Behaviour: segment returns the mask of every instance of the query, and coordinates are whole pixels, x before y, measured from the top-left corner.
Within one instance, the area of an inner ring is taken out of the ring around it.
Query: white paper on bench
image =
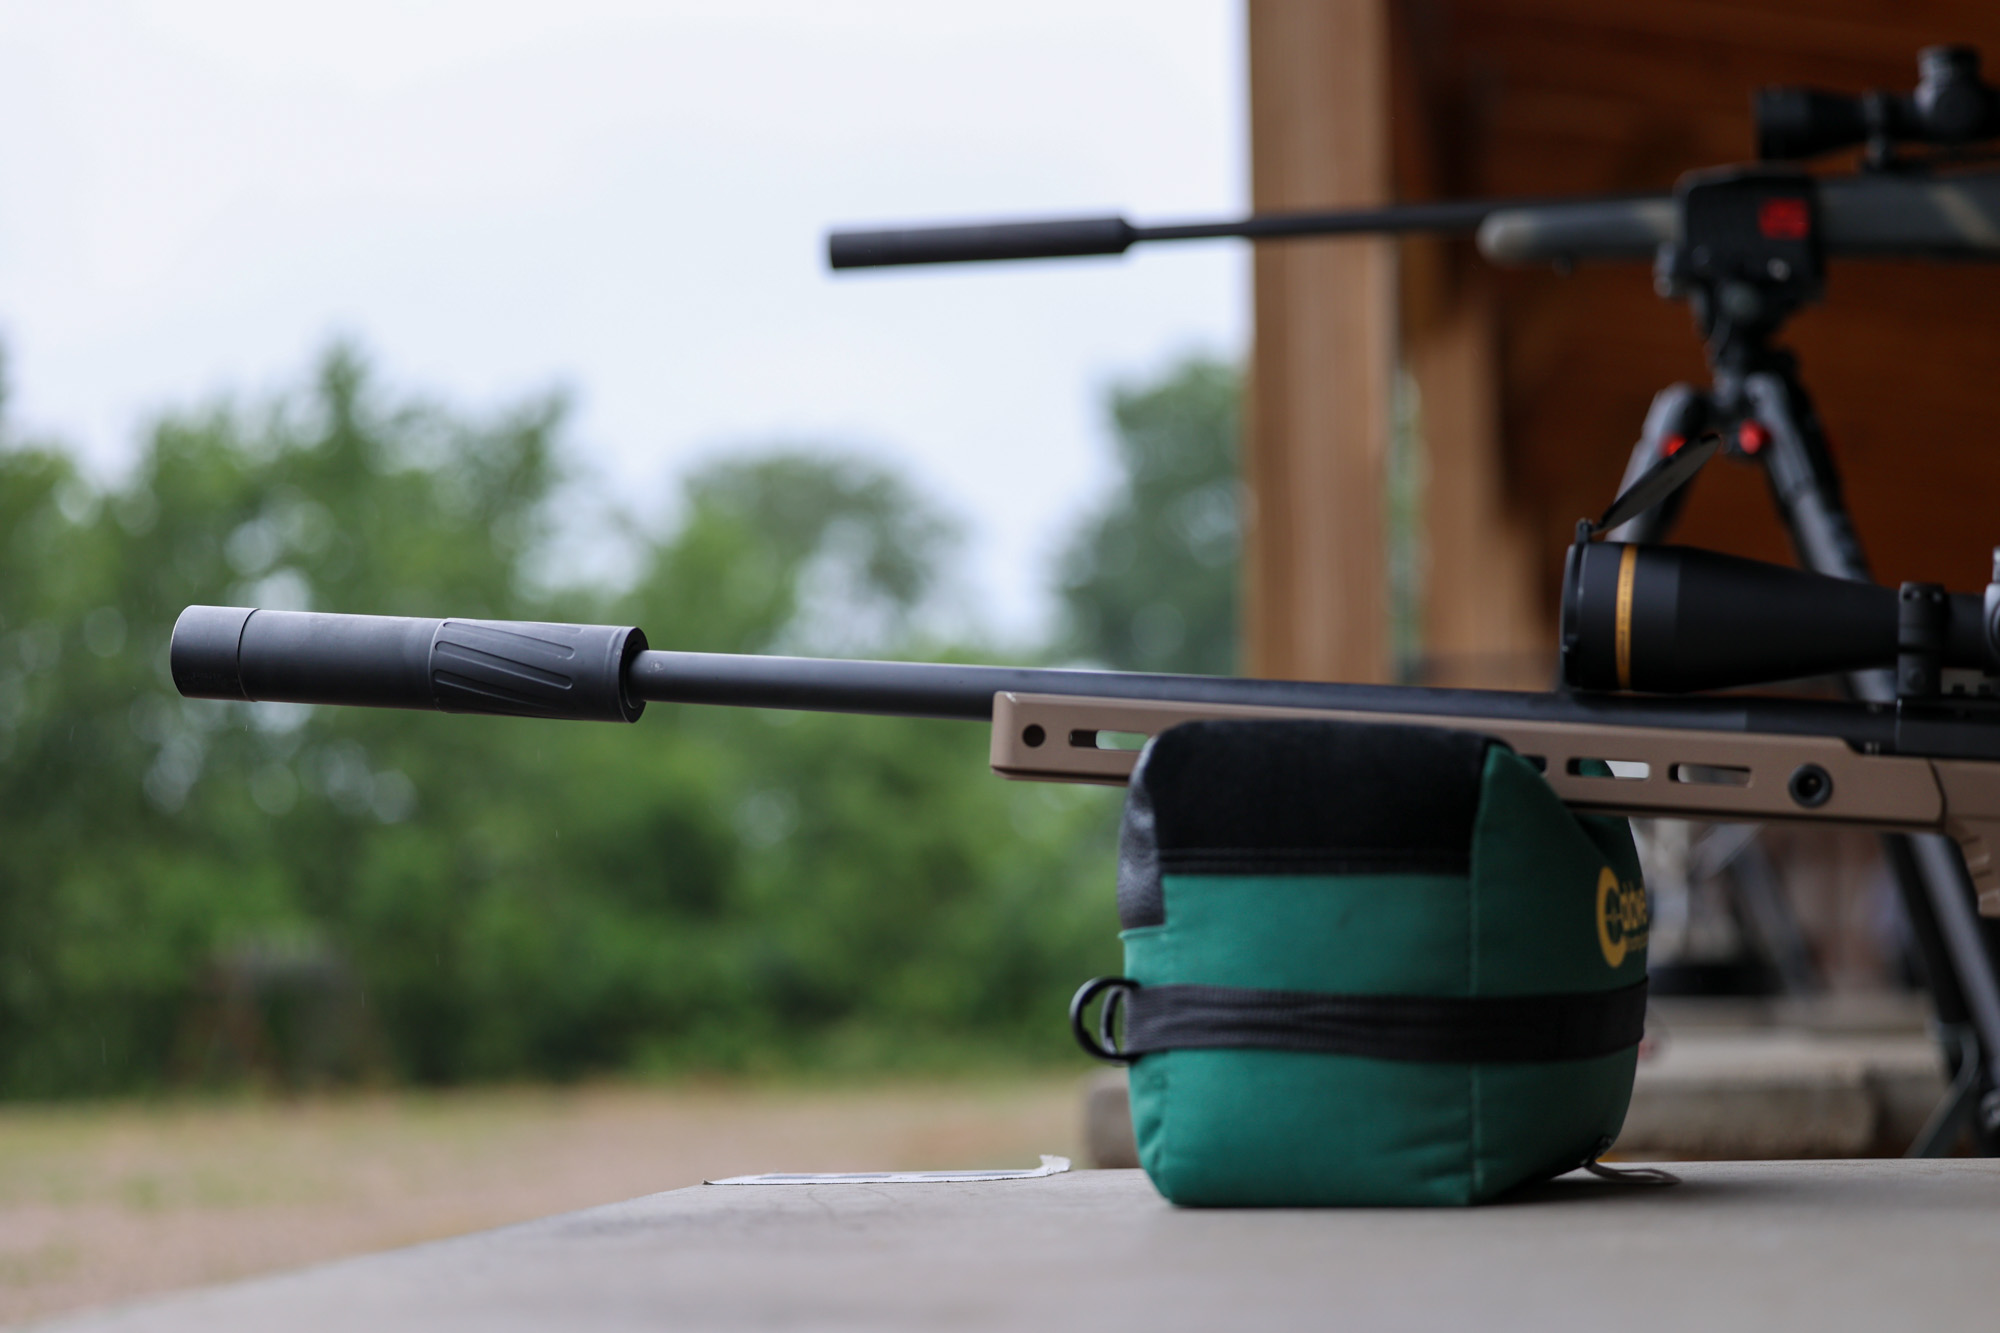
[[[873,1184],[940,1183],[976,1182],[1037,1178],[1065,1172],[1071,1169],[1070,1160],[1062,1156],[1041,1155],[1041,1166],[1032,1169],[901,1172],[811,1173],[774,1173],[740,1176],[704,1182],[714,1185]]]

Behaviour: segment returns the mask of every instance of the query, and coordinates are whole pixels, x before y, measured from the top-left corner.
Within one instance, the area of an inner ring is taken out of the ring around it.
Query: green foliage
[[[1106,507],[1083,527],[1060,562],[1060,585],[1064,614],[1063,644],[1068,655],[1131,670],[1226,674],[1236,669],[1238,632],[1239,506],[1236,463],[1240,389],[1237,370],[1213,359],[1188,359],[1155,385],[1122,387],[1113,393],[1112,412],[1123,479]]]
[[[952,525],[930,510],[902,481],[873,465],[804,452],[784,452],[746,460],[723,460],[697,472],[684,483],[690,511],[680,532],[655,549],[632,606],[636,624],[675,624],[683,649],[725,652],[866,649],[904,641],[957,534]]]
[[[187,701],[173,692],[164,653],[173,618],[188,602],[641,623],[660,648],[935,653],[910,639],[952,530],[890,474],[803,451],[711,465],[688,480],[681,520],[646,551],[632,589],[539,594],[529,569],[547,534],[564,404],[540,398],[480,421],[385,395],[352,352],[334,351],[306,389],[271,406],[221,405],[159,421],[131,477],[112,490],[90,484],[59,451],[8,441],[0,449],[0,1096],[68,1094],[267,1073],[444,1081],[646,1068],[894,1062],[964,1048],[1061,1058],[1068,1042],[1059,1016],[1069,989],[1115,960],[1111,793],[1000,783],[986,772],[982,729],[954,724],[655,706],[637,728]],[[303,1017],[278,1023],[276,995]]]

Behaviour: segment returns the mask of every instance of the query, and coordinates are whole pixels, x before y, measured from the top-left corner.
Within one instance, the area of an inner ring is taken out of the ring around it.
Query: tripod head
[[[1747,370],[1785,319],[1823,294],[1823,259],[1829,250],[1844,249],[1821,223],[1829,198],[1824,185],[1795,168],[1761,167],[1690,173],[1676,187],[1679,225],[1672,239],[1663,239],[1656,256],[1656,286],[1663,297],[1687,300],[1720,382]],[[1805,159],[1866,142],[1870,170],[1927,165],[1944,157],[1896,161],[1895,145],[1917,143],[1951,151],[2000,137],[2000,91],[1981,78],[1979,53],[1969,46],[1939,45],[1919,52],[1919,85],[1908,95],[1873,91],[1856,96],[1803,87],[1766,87],[1753,103],[1760,160]],[[1948,180],[1934,183],[1945,191],[1965,188]]]
[[[2000,91],[1981,77],[1979,52],[1966,45],[1938,45],[1920,50],[1918,87],[1906,94],[1873,91],[1855,95],[1797,86],[1772,86],[1759,90],[1754,103],[1758,156],[1764,161],[1805,159],[1866,143],[1868,166],[1879,169],[1891,165],[1896,144],[1921,144],[1951,151],[2000,137]]]

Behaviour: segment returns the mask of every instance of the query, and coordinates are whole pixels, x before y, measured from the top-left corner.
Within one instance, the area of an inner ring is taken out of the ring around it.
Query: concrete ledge
[[[1678,1002],[1657,1006],[1666,1012],[1650,1054],[1639,1065],[1631,1106],[1615,1154],[1627,1158],[1763,1159],[1900,1155],[1913,1141],[1946,1090],[1941,1060],[1932,1039],[1905,1021],[1844,1024],[1830,1021],[1830,1005],[1796,1006],[1780,1015],[1792,1026],[1770,1026],[1770,1002]],[[1124,1070],[1106,1070],[1087,1084],[1083,1105],[1085,1160],[1101,1168],[1137,1167]],[[1901,1019],[1902,1011],[1877,1003],[1866,1012]],[[1797,1025],[1801,1016],[1818,1018],[1817,1027]]]
[[[1936,1049],[1924,1038],[1824,1036],[1785,1030],[1690,1032],[1664,1041],[1657,1055],[1641,1064],[1625,1126],[1615,1150],[1619,1155],[1727,1158],[1899,1155],[1911,1142],[1946,1089]]]
[[[1680,1187],[1634,1187],[1573,1175],[1503,1204],[1468,1210],[1197,1211],[1167,1206],[1138,1172],[1100,1171],[981,1185],[697,1187],[473,1236],[52,1324],[77,1333],[400,1332],[404,1330],[901,1329],[1181,1329],[1472,1328],[1548,1333],[1742,1328],[1987,1327],[1993,1319],[1993,1221],[2000,1216],[2000,1160],[1689,1164]]]

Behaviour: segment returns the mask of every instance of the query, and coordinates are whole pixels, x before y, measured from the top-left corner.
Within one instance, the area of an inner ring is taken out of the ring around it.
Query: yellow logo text
[[[1613,968],[1620,967],[1631,949],[1645,949],[1650,921],[1646,894],[1642,885],[1620,881],[1612,868],[1606,867],[1600,872],[1596,892],[1596,919],[1598,940],[1605,960]]]

